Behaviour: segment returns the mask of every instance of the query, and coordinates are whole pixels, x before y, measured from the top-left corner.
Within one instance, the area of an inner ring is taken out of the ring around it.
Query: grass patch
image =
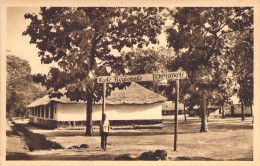
[[[24,125],[20,124],[14,124],[16,125],[12,126],[13,131],[19,133],[23,138],[28,146],[30,151],[39,150],[43,150],[58,149],[62,149],[63,147],[59,144],[58,143],[47,140],[45,136],[43,135],[34,133],[28,130]]]

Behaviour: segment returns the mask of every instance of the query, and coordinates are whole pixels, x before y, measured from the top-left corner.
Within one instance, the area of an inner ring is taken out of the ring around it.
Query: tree
[[[128,52],[123,52],[122,55],[125,63],[124,64],[128,72],[128,74],[149,74],[154,73],[167,72],[168,64],[169,62],[175,55],[172,49],[166,49],[165,47],[161,47],[157,48],[151,47],[153,48],[142,49],[138,48],[130,51]],[[166,85],[163,85],[161,81],[154,81],[150,82],[140,82],[141,85],[157,93],[161,93],[162,95],[166,96],[166,94],[165,89]]]
[[[40,9],[39,16],[35,14],[25,14],[25,18],[32,21],[23,34],[31,37],[30,43],[34,44],[40,50],[38,54],[41,58],[41,63],[48,64],[54,62],[58,63],[59,68],[51,68],[48,75],[36,75],[34,79],[41,83],[49,89],[53,87],[55,91],[64,87],[67,91],[65,95],[72,100],[82,100],[87,101],[87,116],[86,135],[92,135],[91,131],[92,113],[92,102],[100,100],[101,95],[102,86],[96,83],[92,77],[104,75],[108,75],[104,69],[107,66],[111,66],[113,74],[124,74],[125,71],[122,57],[116,54],[126,47],[132,47],[135,45],[140,48],[151,43],[155,44],[159,42],[156,37],[161,32],[161,28],[164,23],[163,18],[163,14],[164,8],[121,8],[117,7],[109,8],[87,8],[83,7],[73,8],[48,8],[44,7]],[[107,96],[115,86],[122,88],[127,84],[117,84],[113,85],[109,84],[107,91]],[[60,97],[62,94],[58,93],[52,96]]]
[[[200,103],[201,107],[201,127],[200,131],[204,132],[208,131],[207,120],[207,99],[212,90],[218,89],[221,84],[225,84],[225,77],[234,70],[231,64],[228,63],[231,48],[233,45],[233,41],[228,38],[228,35],[242,32],[253,24],[253,8],[229,8],[217,7],[213,8],[197,7],[195,8],[177,8],[171,11],[171,15],[174,19],[173,25],[166,30],[168,35],[167,39],[169,47],[173,47],[176,52],[177,57],[175,63],[173,63],[172,68],[174,70],[181,67],[188,72],[189,79],[191,83],[195,88],[201,99]]]
[[[123,51],[122,56],[124,57],[125,65],[128,70],[129,74],[138,74],[153,73],[157,73],[171,71],[172,64],[176,59],[175,52],[170,48],[161,47],[157,48],[139,49],[132,50],[126,53]],[[149,89],[166,97],[170,100],[175,101],[176,99],[176,82],[169,80],[166,82],[159,81],[147,82],[140,82],[141,85]],[[180,80],[181,84],[180,89],[180,98],[179,102],[183,103],[185,107],[186,106],[193,107],[197,104],[198,95],[194,93],[194,87],[192,87],[190,82],[187,78],[183,80]],[[186,122],[186,116],[184,113],[185,120]],[[186,111],[185,108],[184,106],[184,111]]]
[[[237,41],[235,45],[231,51],[232,59],[232,60],[235,65],[234,75],[235,75],[238,85],[239,85],[238,90],[238,96],[240,100],[241,103],[242,121],[245,119],[244,110],[244,105],[247,106],[251,106],[251,110],[252,109],[253,99],[253,70],[254,66],[253,59],[254,61],[253,50],[253,29],[254,28],[250,27],[244,31],[237,34],[235,40]]]
[[[38,97],[42,97],[44,93],[44,91],[40,89],[37,85],[32,82],[31,73],[31,68],[28,62],[27,61],[13,55],[12,55],[8,52],[6,59],[7,67],[6,72],[7,70],[7,81],[6,92],[7,90],[6,96],[7,100],[6,101],[6,110],[7,116],[22,116],[26,114],[26,106],[29,104]]]
[[[218,67],[217,70],[217,71],[222,78],[220,79],[222,80],[218,86],[218,88],[213,90],[210,96],[208,96],[208,101],[212,102],[210,103],[212,104],[219,105],[222,113],[222,118],[225,118],[225,114],[224,105],[227,104],[231,104],[231,98],[236,92],[235,87],[236,89],[236,80],[232,71],[230,70],[226,70],[224,69],[228,66],[233,69],[235,65],[234,63],[230,63],[229,57],[224,56],[224,57],[221,58],[224,60],[225,63]],[[227,58],[225,59],[223,59],[223,58]],[[223,72],[225,73],[222,73]],[[229,73],[226,73],[227,72]]]

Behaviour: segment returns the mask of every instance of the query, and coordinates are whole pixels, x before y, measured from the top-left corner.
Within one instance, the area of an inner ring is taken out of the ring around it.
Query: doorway
[[[231,116],[234,116],[234,106],[231,106]]]

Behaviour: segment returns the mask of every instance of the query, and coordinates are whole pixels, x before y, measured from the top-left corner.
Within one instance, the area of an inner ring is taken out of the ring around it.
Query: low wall
[[[30,117],[29,120],[30,118],[30,123],[32,123],[38,125],[39,125],[50,128],[57,128],[57,124],[59,123],[55,120],[44,119],[37,117]]]
[[[160,119],[156,120],[109,120],[111,126],[131,125],[146,125],[157,124],[161,124],[162,122],[162,120]],[[93,123],[94,125],[98,125],[100,121],[94,121]]]

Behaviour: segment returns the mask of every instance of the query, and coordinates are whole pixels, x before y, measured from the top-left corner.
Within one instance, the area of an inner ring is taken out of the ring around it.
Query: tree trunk
[[[207,97],[205,91],[202,95],[200,104],[201,118],[201,125],[200,132],[208,132],[208,123],[207,118],[208,120],[207,115],[207,106],[206,101]]]
[[[221,107],[222,111],[222,117],[224,120],[225,116],[225,112],[223,103]]]
[[[86,131],[85,135],[87,136],[91,136],[93,135],[92,130],[92,100],[91,96],[88,100],[87,98],[87,103],[86,114],[87,118],[86,116]]]
[[[244,103],[242,99],[241,106],[241,113],[242,119],[240,120],[244,121],[245,119],[244,107]]]
[[[187,121],[186,116],[185,103],[184,105],[184,117],[185,123]]]

